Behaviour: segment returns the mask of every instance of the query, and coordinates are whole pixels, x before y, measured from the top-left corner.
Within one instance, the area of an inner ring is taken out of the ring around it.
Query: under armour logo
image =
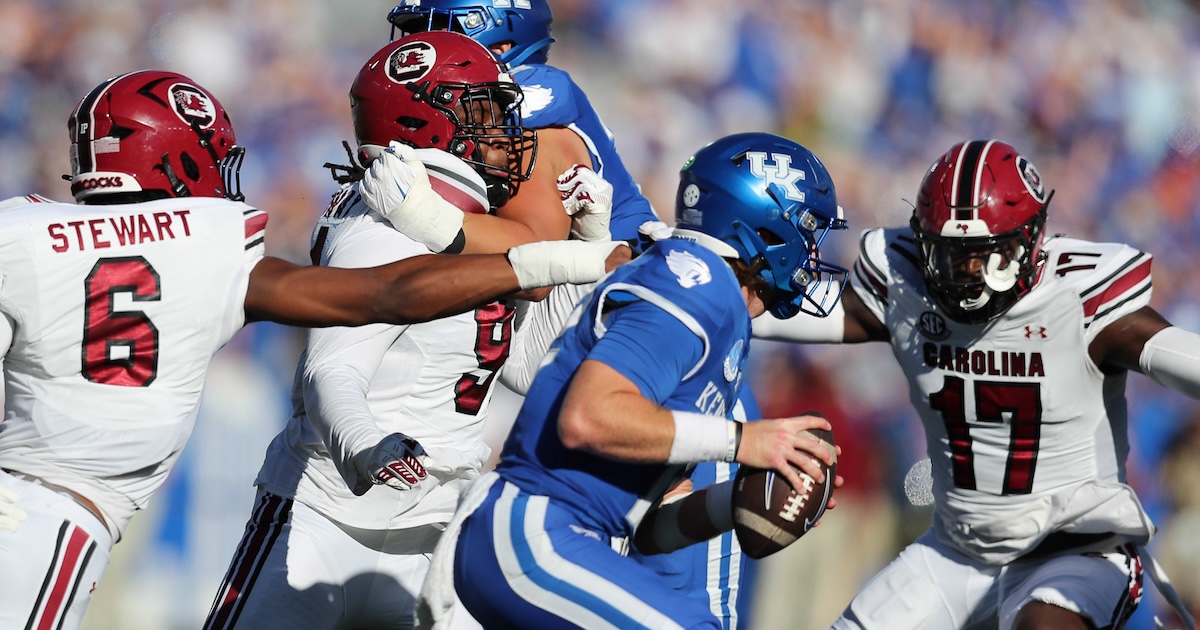
[[[776,184],[782,189],[788,199],[798,202],[805,202],[805,194],[797,187],[796,182],[805,179],[807,174],[802,170],[795,170],[790,168],[791,155],[779,153],[771,153],[770,156],[774,163],[768,165],[766,152],[746,152],[746,157],[750,164],[750,170],[752,174],[767,181],[767,185]]]
[[[1047,339],[1046,328],[1042,326],[1033,327],[1033,326],[1026,325],[1024,328],[1024,335],[1026,339],[1031,339],[1036,335],[1042,339]]]

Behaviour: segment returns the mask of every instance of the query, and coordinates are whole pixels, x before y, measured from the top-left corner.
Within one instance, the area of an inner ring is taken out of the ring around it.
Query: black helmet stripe
[[[975,210],[980,202],[976,199],[980,172],[984,163],[984,156],[992,141],[975,140],[967,143],[961,151],[958,158],[957,175],[952,196],[952,206],[955,210],[955,220],[969,220],[975,218]]]
[[[72,114],[75,127],[73,140],[77,142],[76,151],[79,169],[79,173],[91,172],[95,170],[95,143],[93,142],[96,122],[95,117],[95,109],[102,97],[112,85],[127,76],[135,73],[131,72],[116,76],[100,84],[82,99],[76,110]],[[80,133],[81,125],[86,125],[87,133]]]

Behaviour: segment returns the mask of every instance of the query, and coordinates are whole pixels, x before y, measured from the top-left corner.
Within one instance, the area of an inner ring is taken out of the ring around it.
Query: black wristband
[[[457,234],[449,245],[440,253],[449,254],[459,254],[464,250],[466,241],[465,232],[460,228]]]

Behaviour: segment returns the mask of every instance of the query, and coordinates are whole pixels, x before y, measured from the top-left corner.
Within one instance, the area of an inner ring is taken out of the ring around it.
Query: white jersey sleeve
[[[861,300],[880,322],[886,321],[889,288],[892,284],[891,267],[886,258],[889,248],[907,257],[911,255],[915,266],[915,243],[908,228],[877,228],[862,232],[859,242],[859,254],[851,272],[850,289],[857,293]]]
[[[557,285],[544,300],[537,302],[517,301],[515,327],[512,351],[508,360],[500,371],[498,376],[502,384],[520,395],[525,395],[551,344],[561,331],[565,322],[574,310],[577,303],[593,289],[596,283],[584,285]]]

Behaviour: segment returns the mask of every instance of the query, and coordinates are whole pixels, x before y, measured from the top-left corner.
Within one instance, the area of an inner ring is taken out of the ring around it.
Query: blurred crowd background
[[[1200,332],[1200,19],[1196,0],[926,0],[550,0],[556,16],[551,62],[573,73],[612,130],[627,164],[666,222],[670,222],[677,170],[694,150],[725,133],[763,129],[790,136],[825,158],[852,228],[830,252],[839,262],[851,263],[859,229],[906,222],[923,170],[954,142],[974,137],[1000,136],[1031,157],[1056,193],[1048,229],[1090,239],[1123,241],[1155,254],[1153,305],[1178,325]],[[182,72],[213,91],[229,110],[247,156],[242,175],[248,202],[269,211],[268,252],[306,262],[309,229],[336,187],[321,164],[344,159],[340,142],[352,139],[346,91],[360,66],[388,40],[390,0],[0,0],[0,198],[34,192],[69,202],[66,119],[77,100],[105,77],[152,66]],[[862,582],[929,525],[928,500],[921,481],[923,436],[887,347],[796,347],[755,341],[751,383],[767,418],[819,408],[833,420],[843,455],[839,507],[799,544],[758,564],[755,582],[744,596],[751,630],[826,628]],[[257,323],[242,331],[214,363],[194,438],[172,478],[118,546],[84,625],[87,630],[197,628],[243,529],[264,447],[291,412],[287,396],[303,333],[283,327]],[[1133,374],[1129,389],[1133,448],[1128,474],[1161,530],[1152,550],[1197,614],[1200,602],[1200,405]],[[1131,628],[1151,628],[1153,614],[1172,620],[1147,579],[1146,598]],[[520,401],[502,394],[497,399],[495,437]]]

